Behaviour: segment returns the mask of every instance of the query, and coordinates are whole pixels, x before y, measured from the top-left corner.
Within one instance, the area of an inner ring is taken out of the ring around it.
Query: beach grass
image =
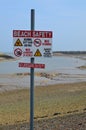
[[[83,83],[76,83],[62,84],[45,86],[37,87],[34,88],[34,119],[41,120],[39,119],[47,118],[51,118],[54,116],[62,116],[76,112],[81,113],[86,107],[86,82],[81,82]],[[30,114],[30,90],[28,89],[18,89],[18,90],[3,92],[0,93],[0,125],[11,124],[16,124],[22,122],[29,122]]]

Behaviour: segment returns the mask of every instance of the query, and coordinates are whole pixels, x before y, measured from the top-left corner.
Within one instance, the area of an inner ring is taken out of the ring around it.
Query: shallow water
[[[34,80],[35,81],[34,84],[36,86],[45,86],[53,84],[69,83],[78,82],[85,82],[86,80],[86,71],[85,69],[83,70],[78,69],[77,67],[82,65],[86,65],[86,60],[82,60],[78,58],[71,57],[59,56],[54,56],[51,58],[35,58],[35,63],[42,63],[46,65],[45,69],[35,69],[35,72],[39,72],[50,75],[50,77],[44,76],[39,76],[35,75]],[[0,91],[2,91],[13,90],[17,88],[30,87],[30,76],[28,75],[19,75],[18,73],[26,73],[26,74],[30,72],[30,68],[19,68],[18,66],[19,62],[23,62],[30,63],[30,58],[23,58],[15,61],[9,60],[11,61],[4,61],[0,62]],[[17,75],[14,74],[16,74],[17,72]]]
[[[86,61],[84,60],[79,59],[71,57],[59,56],[54,56],[51,58],[35,58],[35,63],[40,63],[45,64],[45,69],[35,69],[35,72],[40,72],[38,71],[46,72],[50,72],[48,71],[55,72],[53,71],[58,72],[65,73],[80,74],[86,74],[86,70],[83,70],[85,71],[75,68],[82,65],[86,65]],[[30,68],[19,68],[18,66],[19,62],[23,62],[30,63],[30,58],[24,58],[14,61],[8,61],[0,62],[0,74],[5,74],[25,72],[30,72]]]

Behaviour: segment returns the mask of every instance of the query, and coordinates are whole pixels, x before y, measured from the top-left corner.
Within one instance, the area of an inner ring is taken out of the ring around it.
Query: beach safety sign
[[[14,50],[13,48],[14,52],[14,55],[17,57],[51,57],[52,55],[52,31],[38,31],[22,30],[13,30],[13,38]]]

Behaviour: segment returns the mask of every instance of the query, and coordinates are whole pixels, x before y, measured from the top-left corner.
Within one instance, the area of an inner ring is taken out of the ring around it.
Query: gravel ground
[[[84,112],[80,114],[73,114],[62,117],[53,116],[52,118],[46,119],[47,118],[41,119],[36,119],[34,122],[34,130],[86,130],[86,112]],[[21,123],[21,124],[10,126],[4,126],[0,128],[0,130],[30,130],[30,128],[29,123]]]

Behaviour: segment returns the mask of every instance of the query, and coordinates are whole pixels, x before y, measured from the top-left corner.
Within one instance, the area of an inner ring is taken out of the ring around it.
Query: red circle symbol
[[[34,41],[34,45],[37,47],[41,46],[41,40],[39,39],[35,39]]]
[[[22,54],[22,50],[20,48],[16,48],[14,51],[15,56],[20,57]]]

